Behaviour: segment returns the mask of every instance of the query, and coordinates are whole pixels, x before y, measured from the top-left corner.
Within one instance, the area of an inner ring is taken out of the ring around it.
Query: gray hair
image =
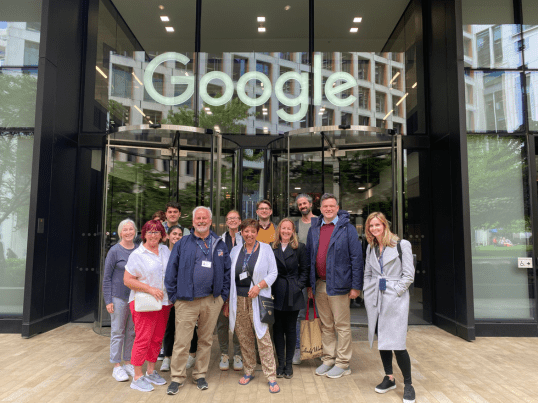
[[[212,214],[211,210],[207,207],[203,206],[199,206],[194,209],[192,215],[193,213],[193,220],[196,214],[197,210],[202,209],[208,210],[207,211],[210,217],[210,220],[212,220]]]
[[[296,196],[295,202],[297,203],[300,198],[306,198],[311,205],[313,202],[313,200],[311,196],[307,194],[303,193],[300,194]]]
[[[326,193],[322,195],[320,201],[320,205],[325,200],[329,199],[333,199],[335,200],[337,205],[338,205],[338,201],[335,195],[334,194]]]
[[[132,224],[134,228],[135,234],[135,238],[137,234],[137,229],[136,225],[134,221],[128,218],[129,219],[125,219],[119,223],[118,228],[118,235],[120,243],[122,239],[121,235],[123,228],[126,224]]]

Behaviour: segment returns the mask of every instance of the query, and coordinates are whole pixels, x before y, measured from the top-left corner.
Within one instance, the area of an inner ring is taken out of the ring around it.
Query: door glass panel
[[[468,153],[471,233],[475,319],[509,319],[530,320],[535,318],[534,309],[535,305],[533,269],[518,268],[518,257],[530,257],[532,265],[533,248],[530,221],[530,202],[527,172],[527,145],[524,137],[477,135],[468,135]]]
[[[256,210],[256,205],[258,201],[265,199],[264,194],[264,150],[258,149],[244,149],[242,152],[243,163],[242,182],[242,205],[241,214],[243,218],[253,218],[257,219]]]

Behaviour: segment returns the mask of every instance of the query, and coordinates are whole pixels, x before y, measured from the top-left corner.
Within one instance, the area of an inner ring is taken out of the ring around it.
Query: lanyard
[[[256,248],[259,243],[257,240],[252,251],[250,254],[247,253],[246,246],[244,248],[244,261],[242,269],[242,272],[248,271],[247,270],[248,263],[252,255],[256,249]]]
[[[198,240],[197,239],[197,244],[200,248],[206,257],[209,253],[211,248],[212,239],[213,238],[209,237],[209,247],[206,243],[204,239],[203,242],[206,249],[207,247],[207,251],[204,250],[204,249]]]
[[[379,255],[378,262],[381,269],[381,275],[383,275],[383,254],[386,248],[386,246]]]

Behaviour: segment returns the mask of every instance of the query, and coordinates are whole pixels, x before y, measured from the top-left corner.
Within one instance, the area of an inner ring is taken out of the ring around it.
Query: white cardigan
[[[274,253],[270,245],[265,243],[260,243],[259,249],[260,249],[257,261],[253,273],[253,281],[255,285],[264,280],[268,287],[261,290],[260,295],[267,297],[271,297],[271,286],[277,278],[278,274]],[[229,326],[232,333],[234,332],[237,309],[237,293],[235,281],[235,276],[237,260],[242,247],[238,245],[231,250],[231,279],[229,303]],[[265,334],[268,328],[267,323],[261,323],[260,319],[258,297],[252,299],[253,310],[254,328],[258,339],[261,339]]]

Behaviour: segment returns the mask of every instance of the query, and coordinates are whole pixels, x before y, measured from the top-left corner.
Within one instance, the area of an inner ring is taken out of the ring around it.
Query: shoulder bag
[[[135,296],[135,312],[143,312],[160,311],[162,308],[162,300],[159,300],[150,294],[145,292],[136,291]],[[163,273],[161,289],[164,293],[163,288],[164,290],[164,270]],[[162,253],[161,258],[162,269],[164,269],[164,266],[162,262]]]

